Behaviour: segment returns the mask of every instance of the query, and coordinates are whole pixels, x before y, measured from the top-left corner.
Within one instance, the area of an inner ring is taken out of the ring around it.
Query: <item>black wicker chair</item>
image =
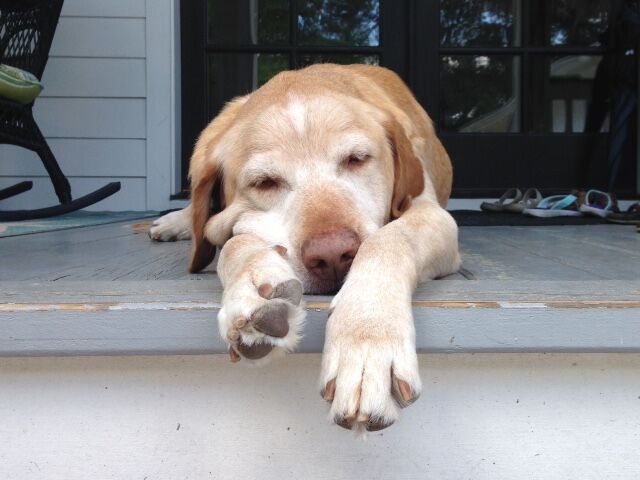
[[[73,200],[69,183],[34,119],[32,111],[33,103],[25,105],[0,96],[0,142],[21,146],[37,153],[42,161],[50,177],[60,204],[51,207],[29,210],[0,211],[0,221],[10,221],[48,217],[70,212],[89,206],[117,192],[120,188],[120,182],[113,182],[83,197]],[[62,6],[64,0],[0,0],[0,62],[30,72],[41,80]],[[31,189],[34,183],[28,181],[0,190],[0,201]]]

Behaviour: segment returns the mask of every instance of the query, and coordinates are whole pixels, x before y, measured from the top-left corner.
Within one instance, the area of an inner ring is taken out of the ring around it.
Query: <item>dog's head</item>
[[[213,260],[216,245],[221,245],[233,235],[250,233],[271,244],[285,246],[288,258],[308,293],[329,293],[339,288],[361,243],[384,224],[398,217],[410,206],[411,198],[420,194],[424,185],[422,165],[415,155],[402,127],[389,112],[349,95],[314,93],[277,95],[259,90],[252,95],[232,102],[201,135],[192,158],[191,171],[194,246],[190,270],[199,271]]]

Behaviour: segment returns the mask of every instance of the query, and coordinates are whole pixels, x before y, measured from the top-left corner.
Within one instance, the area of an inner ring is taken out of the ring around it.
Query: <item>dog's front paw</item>
[[[232,285],[224,289],[223,306],[218,315],[219,328],[222,336],[229,343],[231,360],[235,362],[243,358],[261,363],[278,353],[293,350],[299,341],[305,314],[301,304],[303,292],[302,284],[295,276],[288,265],[275,263],[267,267],[257,268],[253,272],[248,272]]]
[[[149,230],[149,237],[153,240],[163,242],[182,240],[187,240],[191,238],[191,219],[189,213],[185,209],[177,211],[171,212],[155,220]]]
[[[362,295],[345,295],[341,293],[336,298],[328,321],[320,382],[322,397],[331,403],[330,420],[347,429],[365,429],[369,431],[381,430],[393,424],[398,417],[399,407],[403,408],[414,402],[421,393],[421,381],[419,376],[413,324],[410,305],[392,304],[381,305],[379,298],[370,304]]]

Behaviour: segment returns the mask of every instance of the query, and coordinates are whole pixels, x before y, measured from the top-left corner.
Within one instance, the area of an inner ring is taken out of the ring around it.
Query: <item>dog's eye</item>
[[[279,180],[269,177],[265,177],[254,182],[252,186],[257,189],[262,190],[272,190],[278,188],[280,184]]]
[[[368,160],[369,156],[367,155],[359,155],[353,154],[348,156],[345,160],[345,165],[348,167],[352,167],[352,168],[361,166],[363,164]]]

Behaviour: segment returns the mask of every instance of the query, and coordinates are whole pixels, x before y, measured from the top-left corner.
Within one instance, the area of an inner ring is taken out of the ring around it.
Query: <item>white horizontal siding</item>
[[[45,87],[40,98],[51,97],[103,97],[126,98],[144,98],[146,94],[146,86],[145,59],[129,58],[86,58],[54,57],[49,60],[42,80]]]
[[[48,143],[63,171],[67,176],[112,177],[142,177],[146,176],[145,159],[145,141],[140,139],[108,139],[50,138]],[[43,176],[47,175],[41,160],[34,152],[12,145],[0,145],[0,159],[12,158],[12,161],[0,161],[0,176]]]
[[[120,17],[141,18],[145,18],[145,0],[66,0],[63,7],[62,12],[63,17],[75,16],[86,17]]]
[[[145,58],[145,19],[137,18],[109,18],[87,17],[61,17],[52,46],[51,56],[76,57],[105,57],[128,58]]]
[[[73,197],[77,198],[93,191],[113,181],[121,181],[121,190],[110,197],[98,203],[93,209],[103,211],[131,210],[140,211],[146,210],[146,181],[144,177],[137,178],[127,177],[104,177],[100,178],[88,177],[73,177],[69,176]],[[2,209],[28,209],[45,207],[54,205],[58,203],[52,184],[48,177],[29,177],[0,177],[0,188],[4,188],[25,180],[32,180],[34,185],[32,190],[2,201]]]
[[[87,138],[142,139],[146,138],[145,99],[68,98],[42,98],[37,101],[34,108],[34,116],[44,135],[49,138]]]

